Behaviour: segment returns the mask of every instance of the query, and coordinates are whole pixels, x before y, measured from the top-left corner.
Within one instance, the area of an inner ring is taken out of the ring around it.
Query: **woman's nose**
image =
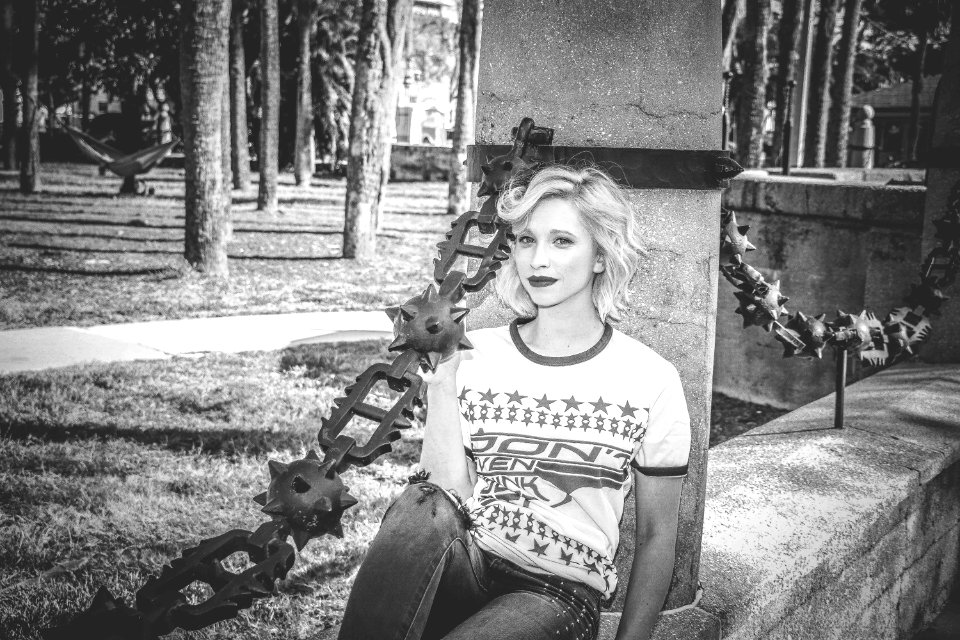
[[[531,257],[531,267],[544,267],[549,265],[548,245],[545,243],[538,243],[534,247],[532,256]]]

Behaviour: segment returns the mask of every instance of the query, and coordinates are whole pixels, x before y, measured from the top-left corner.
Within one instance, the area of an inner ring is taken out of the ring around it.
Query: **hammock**
[[[63,125],[64,129],[87,157],[121,177],[130,178],[136,175],[146,173],[170,153],[179,140],[175,139],[171,141],[129,154],[124,153],[71,126]]]

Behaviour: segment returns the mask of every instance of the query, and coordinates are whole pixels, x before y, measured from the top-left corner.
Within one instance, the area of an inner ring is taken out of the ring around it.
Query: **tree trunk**
[[[908,160],[911,165],[916,164],[919,159],[920,135],[920,97],[922,93],[924,84],[923,73],[929,46],[929,35],[924,26],[918,34],[919,41],[917,51],[917,61],[914,71],[911,94],[911,103],[907,130],[908,134]]]
[[[389,181],[392,151],[392,140],[395,134],[397,95],[400,84],[405,76],[406,62],[409,56],[408,34],[413,2],[405,0],[406,9],[396,7],[400,3],[392,0],[389,4],[386,18],[391,66],[385,63],[381,99],[384,110],[383,157],[380,169],[381,180],[379,202],[385,192]],[[377,206],[373,211],[375,232],[381,231],[382,222],[381,207]]]
[[[350,125],[343,253],[343,257],[367,260],[374,258],[376,251],[376,227],[385,175],[384,171],[385,147],[389,147],[388,104],[396,99],[396,70],[403,60],[396,60],[403,48],[404,32],[411,12],[412,0],[363,0],[357,46],[354,88]]]
[[[228,21],[227,32],[226,52],[224,56],[224,66],[222,70],[223,78],[223,94],[221,100],[221,156],[222,176],[227,206],[224,224],[225,228],[225,243],[231,242],[233,238],[232,220],[230,216],[232,201],[231,181],[232,171],[232,128],[231,107],[230,62],[229,22]]]
[[[847,150],[849,135],[851,100],[855,62],[858,45],[859,20],[862,0],[845,0],[842,36],[837,50],[838,62],[833,84],[828,126],[828,145],[826,157],[827,166],[844,168],[847,164]]]
[[[732,52],[738,26],[744,15],[744,0],[725,0],[723,5],[722,14],[722,70],[730,70],[731,65]]]
[[[315,153],[313,95],[312,80],[312,44],[317,5],[315,0],[297,0],[299,52],[297,95],[297,115],[295,139],[294,165],[295,181],[298,186],[309,187],[314,171]]]
[[[767,55],[767,38],[772,19],[771,0],[748,1],[744,23],[744,40],[741,58],[743,69],[742,84],[738,97],[738,103],[736,111],[737,127],[737,154],[742,164],[748,168],[760,166],[763,155],[763,133],[762,128],[766,103],[766,87],[768,76],[766,61]]]
[[[469,206],[465,163],[467,155],[467,145],[473,142],[475,133],[474,127],[476,91],[479,71],[478,58],[481,36],[483,0],[463,0],[458,47],[459,51],[457,97],[449,180],[448,205],[447,214],[458,215],[466,211]]]
[[[3,168],[7,170],[15,170],[17,163],[16,144],[17,134],[18,106],[16,96],[18,81],[14,65],[14,43],[16,36],[14,9],[14,0],[3,0],[0,4],[0,68],[0,90],[3,94],[3,101],[2,108],[4,116],[2,135],[0,135],[0,148],[2,146]]]
[[[226,246],[229,234],[230,193],[224,156],[226,146],[223,139],[226,129],[222,123],[228,80],[227,73],[231,0],[186,0],[183,4],[180,61],[185,168],[185,258],[196,269],[209,275],[226,278],[228,274]]]
[[[21,134],[18,144],[20,176],[19,188],[21,193],[27,194],[34,193],[39,186],[39,168],[40,162],[39,147],[38,70],[40,21],[39,0],[26,0],[19,5],[18,18],[22,45],[19,49],[23,56],[20,75],[23,80],[21,88],[23,96],[23,119],[20,129]]]
[[[795,78],[797,62],[800,55],[799,49],[802,33],[801,25],[803,24],[804,6],[803,0],[783,0],[781,16],[778,31],[778,66],[776,82],[776,99],[774,129],[772,140],[772,150],[773,156],[779,158],[783,145],[783,133],[787,111],[788,83]]]
[[[280,86],[279,49],[278,0],[261,0],[261,47],[260,51],[261,67],[261,105],[260,138],[258,161],[260,177],[258,199],[258,210],[274,215],[278,209],[278,197],[277,190],[279,143],[279,108]]]
[[[840,0],[821,0],[820,9],[813,49],[810,75],[810,89],[808,106],[807,125],[805,136],[804,167],[824,167],[826,154],[827,122],[830,101],[829,82],[831,74],[833,50],[832,42]]]
[[[249,187],[250,179],[249,138],[247,120],[246,75],[245,52],[243,38],[246,9],[244,0],[235,0],[231,13],[230,40],[230,90],[231,154],[232,182],[235,189],[246,191]]]

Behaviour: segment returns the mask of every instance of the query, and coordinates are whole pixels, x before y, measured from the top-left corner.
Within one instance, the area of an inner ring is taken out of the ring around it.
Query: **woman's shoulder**
[[[512,347],[512,341],[509,330],[509,325],[483,328],[466,331],[466,339],[473,345],[474,350],[485,351],[510,348]]]
[[[613,357],[620,359],[628,359],[633,360],[637,367],[647,371],[657,371],[667,375],[677,375],[676,367],[652,348],[641,341],[622,332],[614,327],[609,347],[606,351]]]

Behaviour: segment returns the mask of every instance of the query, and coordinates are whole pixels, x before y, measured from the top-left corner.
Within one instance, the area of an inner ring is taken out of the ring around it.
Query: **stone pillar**
[[[924,207],[924,222],[921,260],[938,244],[934,222],[942,218],[948,209],[951,198],[960,198],[960,94],[960,7],[954,3],[951,33],[945,54],[944,66],[936,96],[930,165],[926,177],[926,197]],[[960,281],[943,290],[949,300],[943,305],[941,316],[931,318],[933,332],[930,341],[921,348],[921,359],[931,362],[960,362]]]
[[[476,134],[477,144],[505,144],[511,140],[511,129],[528,115],[539,125],[555,129],[554,145],[703,150],[720,149],[721,86],[720,77],[720,3],[712,0],[681,2],[674,0],[597,0],[587,3],[574,1],[486,0],[481,51]],[[720,191],[672,190],[633,190],[631,195],[651,253],[634,285],[632,311],[617,328],[655,349],[679,368],[693,425],[690,471],[683,488],[677,564],[667,608],[689,604],[694,598],[697,585],[709,425],[717,288]],[[621,528],[622,540],[618,563],[622,586],[613,610],[621,610],[632,558],[633,514],[631,497]],[[502,323],[506,316],[489,299],[467,319],[471,328]]]

